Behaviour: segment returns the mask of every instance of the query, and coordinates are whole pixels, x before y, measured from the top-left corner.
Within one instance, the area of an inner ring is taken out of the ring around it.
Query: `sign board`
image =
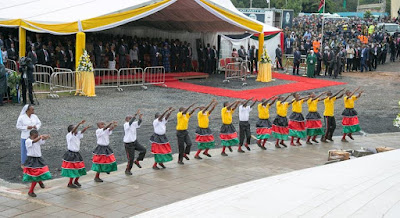
[[[264,20],[265,24],[267,24],[273,26],[274,26],[274,12],[272,11],[265,11],[265,22]]]
[[[252,18],[263,23],[265,23],[266,16],[265,14],[266,10],[258,8],[240,8],[239,11],[248,16],[251,18]]]
[[[292,28],[294,15],[294,11],[292,10],[283,10],[282,15],[282,29],[286,28],[287,27]]]

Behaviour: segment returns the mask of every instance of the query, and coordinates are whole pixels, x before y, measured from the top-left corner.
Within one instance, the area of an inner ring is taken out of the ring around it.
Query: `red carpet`
[[[233,90],[214,87],[198,85],[179,81],[180,80],[171,78],[176,76],[174,72],[170,74],[166,74],[166,80],[165,84],[169,88],[173,88],[195,92],[228,97],[234,98],[247,99],[253,97],[259,100],[263,98],[268,98],[272,96],[295,92],[298,92],[315,89],[332,86],[342,85],[347,83],[326,80],[309,78],[305,77],[289,75],[278,73],[273,73],[272,77],[276,79],[295,81],[295,83],[273,86],[262,88],[246,90]],[[196,73],[194,72],[190,72],[189,74]]]

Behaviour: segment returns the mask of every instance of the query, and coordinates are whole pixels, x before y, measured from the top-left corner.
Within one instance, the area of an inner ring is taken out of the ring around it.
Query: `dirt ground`
[[[124,134],[122,126],[126,115],[135,113],[140,108],[144,114],[143,126],[138,130],[138,141],[147,147],[148,151],[146,156],[151,156],[149,138],[153,132],[152,121],[156,112],[161,112],[170,106],[177,108],[188,105],[194,102],[203,105],[207,104],[211,99],[216,98],[219,102],[236,100],[228,98],[162,87],[150,86],[147,91],[139,88],[126,88],[123,93],[112,89],[96,89],[97,97],[92,98],[68,96],[57,99],[39,99],[41,104],[36,106],[36,113],[43,123],[39,133],[49,134],[53,137],[42,147],[42,153],[54,177],[59,177],[62,157],[66,149],[65,135],[69,124],[75,124],[85,118],[88,124],[94,124],[99,120],[110,121],[115,120],[120,123],[111,137],[111,144],[119,164],[127,161],[122,140]],[[378,66],[378,71],[362,73],[345,73],[340,81],[348,83],[347,85],[314,90],[317,93],[328,90],[336,91],[345,87],[351,90],[361,86],[365,93],[356,103],[356,109],[359,113],[360,125],[364,132],[360,134],[395,132],[400,130],[392,126],[392,121],[400,111],[398,104],[400,97],[400,62],[396,62]],[[9,182],[22,182],[22,172],[20,166],[20,133],[15,127],[16,121],[23,105],[6,105],[0,108],[0,119],[3,129],[0,135],[0,144],[2,152],[0,154],[0,178]],[[81,146],[81,153],[89,170],[91,166],[91,159],[92,151],[96,147],[95,128],[91,128],[84,136]],[[199,80],[191,82],[198,84],[223,87],[229,89],[239,89],[241,82],[222,83],[222,76],[211,76],[206,81]],[[218,134],[221,123],[220,113],[221,103],[211,115],[210,126],[216,138],[216,146],[220,148],[220,142],[218,138]],[[167,136],[171,143],[174,154],[177,150],[177,141],[175,132],[176,120],[175,112],[167,125]],[[340,121],[343,108],[343,100],[337,100],[336,107],[337,127],[335,135],[340,135],[342,130]],[[198,119],[194,117],[190,120],[189,129],[193,144],[192,150],[196,150],[194,139],[194,134]],[[253,110],[250,120],[253,135],[255,131],[255,124],[257,120],[257,111]],[[257,83],[248,79],[248,84],[244,89],[264,87],[262,83]],[[290,82],[277,80],[267,86],[285,84]],[[238,128],[238,116],[236,111],[233,124]],[[271,108],[271,117],[273,120],[276,114],[275,108]],[[319,112],[323,113],[323,104],[319,104]],[[306,112],[306,105],[303,106]]]

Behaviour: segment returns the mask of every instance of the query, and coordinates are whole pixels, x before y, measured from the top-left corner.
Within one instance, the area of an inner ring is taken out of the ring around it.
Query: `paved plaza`
[[[291,147],[283,149],[275,149],[272,144],[268,144],[268,151],[262,151],[256,145],[252,145],[252,151],[241,154],[236,152],[230,153],[228,157],[222,157],[219,150],[213,150],[210,154],[214,157],[201,160],[193,159],[193,152],[190,161],[186,161],[184,166],[176,164],[176,155],[174,161],[166,164],[167,169],[156,171],[151,168],[152,158],[145,159],[142,170],[137,168],[133,171],[133,176],[126,176],[124,173],[125,165],[119,165],[119,170],[109,175],[103,174],[104,183],[97,183],[93,181],[94,175],[91,171],[80,180],[82,185],[82,189],[70,189],[66,187],[67,179],[63,178],[45,182],[46,189],[36,188],[37,198],[31,198],[27,196],[28,184],[4,184],[0,189],[0,217],[41,217],[45,216],[56,217],[127,217],[150,211],[156,208],[223,188],[263,178],[307,168],[324,165],[328,157],[327,151],[331,149],[358,149],[362,147],[370,147],[387,146],[400,148],[400,135],[395,133],[357,136],[354,141],[347,143],[340,142],[340,138],[335,137],[335,143],[328,143],[298,147]],[[283,204],[290,203],[292,199],[281,199]],[[390,170],[394,167],[400,167],[391,165]],[[352,188],[346,186],[347,190]]]

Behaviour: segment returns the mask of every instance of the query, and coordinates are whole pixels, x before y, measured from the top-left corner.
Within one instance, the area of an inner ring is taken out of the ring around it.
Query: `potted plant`
[[[13,71],[9,71],[8,74],[7,82],[8,86],[10,89],[10,96],[12,99],[13,103],[18,103],[18,89],[17,89],[20,82],[21,77],[17,72]]]

